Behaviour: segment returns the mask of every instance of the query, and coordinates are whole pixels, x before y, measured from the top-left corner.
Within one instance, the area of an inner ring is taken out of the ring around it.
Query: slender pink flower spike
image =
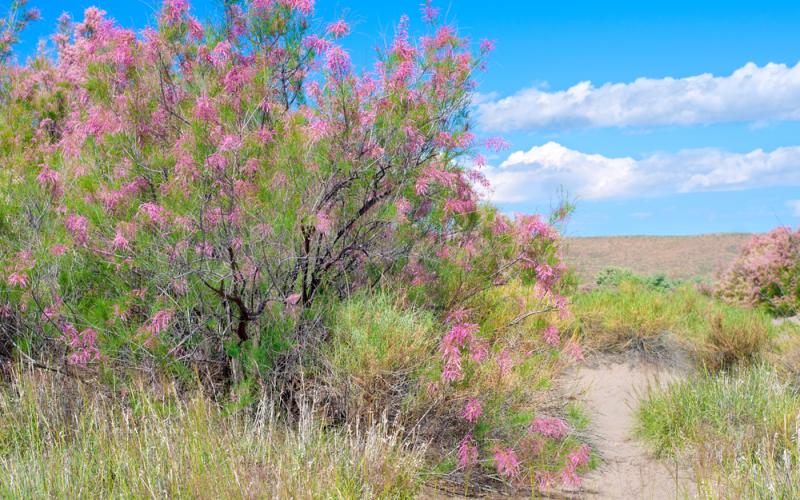
[[[512,448],[508,448],[496,447],[494,453],[495,463],[499,474],[508,478],[514,478],[518,476],[520,472],[520,463],[515,452]]]
[[[477,463],[478,453],[477,447],[471,433],[468,433],[462,440],[459,445],[458,450],[459,465],[463,468],[467,469],[473,466]]]
[[[473,423],[477,421],[480,417],[482,413],[482,406],[479,400],[475,398],[471,398],[467,403],[462,413],[462,417],[468,422]]]
[[[561,439],[566,436],[569,430],[567,423],[563,420],[558,418],[544,417],[539,417],[534,419],[529,428],[530,433],[537,433],[549,438],[556,439]]]
[[[21,288],[26,288],[28,285],[28,277],[26,273],[21,271],[10,273],[7,279],[8,286],[13,286]]]

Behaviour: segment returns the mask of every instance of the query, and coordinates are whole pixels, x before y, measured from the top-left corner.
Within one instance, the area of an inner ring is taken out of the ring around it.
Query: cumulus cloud
[[[550,92],[540,87],[528,88],[508,97],[500,98],[491,94],[480,96],[475,100],[478,122],[483,129],[498,131],[607,127],[645,127],[667,125],[690,125],[742,121],[758,123],[780,120],[800,120],[800,62],[793,67],[771,63],[762,67],[749,63],[727,76],[715,76],[709,73],[684,78],[638,79],[630,83],[608,83],[597,87],[587,80],[568,89]]]
[[[499,203],[541,202],[550,199],[561,186],[571,195],[586,200],[607,199],[702,191],[736,190],[772,186],[800,185],[800,146],[782,147],[769,152],[759,149],[746,153],[732,153],[714,148],[688,149],[673,153],[656,153],[637,159],[630,157],[609,157],[597,154],[589,154],[567,148],[555,142],[549,142],[526,151],[513,152],[497,167],[486,167],[485,173],[493,188],[488,197]]]

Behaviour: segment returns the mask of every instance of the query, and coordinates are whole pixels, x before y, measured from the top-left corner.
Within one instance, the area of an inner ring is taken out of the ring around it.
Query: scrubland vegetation
[[[547,215],[506,216],[480,199],[482,151],[503,149],[503,139],[474,137],[468,111],[474,79],[492,48],[490,40],[473,44],[437,19],[437,9],[426,3],[417,26],[403,17],[373,69],[356,73],[339,41],[350,29],[345,19],[319,26],[308,0],[227,2],[222,22],[200,23],[183,0],[167,0],[150,30],[134,34],[90,7],[79,22],[62,17],[53,45],[23,65],[12,63],[11,50],[20,30],[39,16],[17,0],[0,28],[0,317],[0,497],[287,497],[394,498],[493,491],[531,493],[580,487],[581,477],[602,462],[586,439],[593,415],[562,395],[559,384],[585,356],[636,351],[659,361],[682,352],[694,367],[684,380],[643,397],[639,434],[659,456],[676,457],[696,472],[696,482],[708,496],[791,497],[797,495],[800,333],[790,324],[773,326],[773,318],[798,311],[798,234],[784,228],[756,239],[718,282],[672,281],[663,276],[643,277],[621,269],[604,270],[593,286],[580,288],[563,257],[559,225],[571,212],[567,203]]]
[[[576,316],[568,324],[592,351],[616,353],[636,351],[659,362],[672,363],[676,352],[692,360],[685,379],[671,383],[664,389],[654,388],[642,398],[637,413],[639,422],[637,433],[657,455],[690,471],[701,498],[795,498],[800,492],[800,388],[797,367],[800,326],[780,316],[798,311],[796,289],[798,253],[783,245],[797,234],[783,227],[765,236],[757,235],[714,286],[703,283],[671,282],[661,276],[643,277],[624,270],[610,268],[599,274],[595,288],[573,296],[572,309]],[[754,270],[749,275],[742,268]]]

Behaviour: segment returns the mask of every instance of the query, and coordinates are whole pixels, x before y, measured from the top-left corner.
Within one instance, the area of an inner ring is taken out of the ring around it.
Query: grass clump
[[[756,359],[768,344],[771,330],[769,318],[761,312],[733,307],[720,306],[708,319],[707,325],[706,344],[703,354],[703,361],[707,368],[715,370],[731,366],[736,363],[747,363]]]
[[[441,332],[436,332],[434,318],[429,312],[409,307],[400,298],[381,292],[371,295],[359,294],[335,306],[330,319],[330,341],[324,351],[336,373],[345,376],[357,376],[364,379],[371,379],[390,371],[405,371],[412,370],[429,359]]]
[[[382,292],[371,294],[360,293],[333,306],[328,318],[329,338],[321,353],[322,382],[331,395],[338,400],[332,409],[344,412],[343,416],[361,418],[368,417],[373,419],[385,412],[392,418],[403,417],[402,413],[412,405],[419,388],[420,375],[433,366],[436,349],[441,334],[431,313],[408,305],[398,296]]]
[[[597,350],[620,352],[630,349],[653,350],[660,336],[674,327],[679,317],[675,301],[668,295],[659,290],[653,289],[633,281],[623,281],[615,288],[599,288],[588,292],[575,295],[572,301],[572,310],[575,316],[570,326],[581,336],[587,346]]]
[[[769,315],[760,310],[731,305],[705,295],[688,283],[669,289],[652,287],[636,280],[623,280],[617,286],[600,288],[577,294],[572,299],[573,317],[567,327],[581,337],[586,345],[596,350],[610,352],[623,352],[631,349],[654,353],[664,350],[666,339],[693,355],[709,370],[719,370],[741,362],[747,363],[758,359],[768,346],[775,333]]]
[[[0,498],[78,498],[88,495],[105,498],[284,498],[300,496],[311,498],[408,498],[415,495],[420,485],[424,448],[411,448],[383,421],[369,427],[338,431],[325,428],[309,407],[303,409],[296,420],[284,422],[265,400],[254,414],[226,414],[203,394],[179,395],[172,389],[157,397],[152,389],[134,388],[125,397],[113,396],[71,384],[51,375],[20,373],[0,393],[0,475]]]
[[[669,385],[668,389],[651,392],[644,398],[638,411],[639,433],[659,455],[676,456],[691,460],[699,487],[717,495],[722,493],[724,497],[748,497],[796,498],[800,484],[799,453],[797,444],[800,397],[795,388],[782,381],[773,369],[763,363],[717,375],[707,373],[696,378]]]

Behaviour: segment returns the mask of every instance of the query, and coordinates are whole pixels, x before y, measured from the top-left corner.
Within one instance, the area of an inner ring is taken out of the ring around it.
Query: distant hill
[[[743,246],[748,242],[752,235],[740,233],[712,234],[693,236],[624,236],[602,237],[574,237],[566,238],[566,260],[577,272],[581,282],[591,282],[600,270],[608,266],[625,267],[642,274],[663,273],[673,279],[686,279],[696,277],[713,278],[718,271],[725,268],[736,257]]]

